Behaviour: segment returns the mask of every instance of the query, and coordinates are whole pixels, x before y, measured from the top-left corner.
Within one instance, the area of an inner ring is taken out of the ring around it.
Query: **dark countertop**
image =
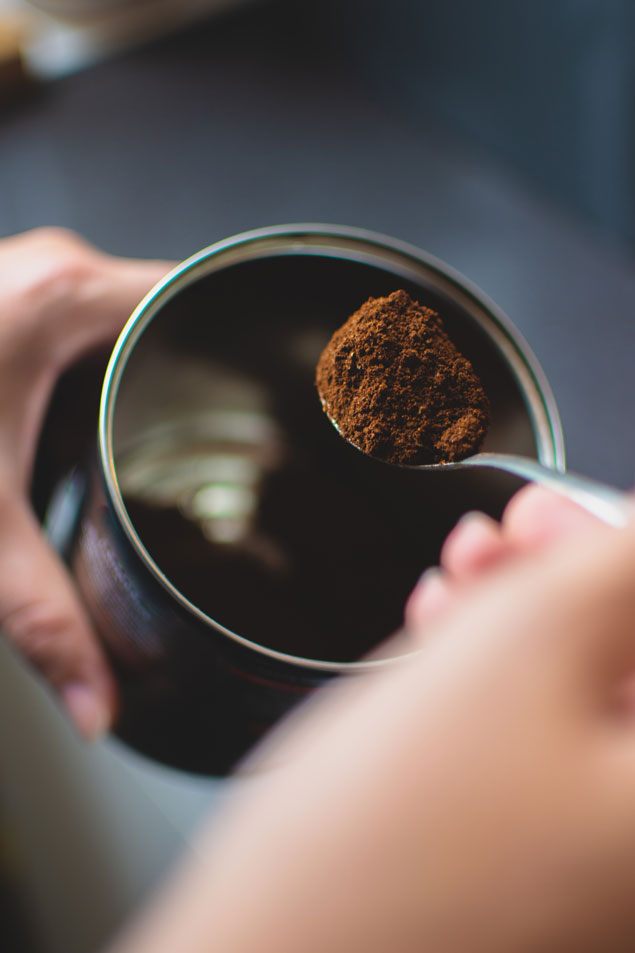
[[[59,81],[0,115],[0,234],[5,235],[44,223],[74,227],[104,249],[120,254],[182,258],[217,239],[254,227],[290,222],[325,222],[370,228],[416,244],[461,271],[506,311],[533,348],[551,383],[561,413],[570,468],[627,488],[635,478],[635,447],[633,439],[635,324],[635,273],[629,253],[603,243],[580,223],[564,216],[487,157],[410,117],[399,105],[380,98],[306,26],[290,25],[284,2],[248,7]]]

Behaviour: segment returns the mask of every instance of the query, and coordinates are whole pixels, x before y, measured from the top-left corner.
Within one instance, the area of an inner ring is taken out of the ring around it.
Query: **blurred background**
[[[634,483],[633,407],[635,194],[635,8],[629,0],[325,0],[52,0],[35,4],[0,0],[0,237],[42,224],[66,225],[114,254],[183,258],[209,243],[250,228],[289,222],[324,222],[369,228],[414,243],[462,272],[506,311],[533,348],[552,386],[561,414],[570,468],[624,488]],[[0,929],[2,948],[15,953],[86,953],[97,950],[187,847],[201,816],[225,793],[225,782],[181,775],[146,762],[109,740],[89,750],[76,742],[48,696],[5,647],[0,656]]]

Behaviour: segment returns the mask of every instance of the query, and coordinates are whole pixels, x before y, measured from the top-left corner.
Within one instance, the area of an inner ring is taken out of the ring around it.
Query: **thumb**
[[[114,679],[67,573],[48,543],[32,512],[21,499],[7,499],[0,504],[0,627],[10,642],[44,677],[58,693],[78,731],[87,739],[95,739],[110,727],[116,710],[116,691]]]
[[[173,267],[173,263],[165,261],[117,258],[91,249],[90,268],[86,269],[88,277],[82,282],[76,282],[75,294],[72,304],[63,311],[50,326],[51,347],[57,354],[57,362],[60,367],[67,367],[95,346],[110,344],[115,339],[136,307],[145,296]]]

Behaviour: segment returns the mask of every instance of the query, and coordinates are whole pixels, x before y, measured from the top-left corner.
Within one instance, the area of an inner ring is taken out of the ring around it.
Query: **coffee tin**
[[[436,561],[443,537],[462,513],[477,507],[497,517],[520,481],[491,471],[431,474],[403,471],[364,457],[340,439],[322,413],[313,382],[315,363],[331,332],[368,298],[401,288],[443,315],[448,332],[477,369],[492,403],[492,424],[484,449],[526,454],[555,469],[564,469],[563,439],[553,396],[535,357],[510,320],[489,299],[453,269],[411,245],[360,229],[310,224],[259,229],[215,243],[176,267],[138,305],[114,347],[104,380],[99,417],[98,446],[71,558],[75,578],[118,675],[123,706],[117,733],[140,752],[183,770],[226,774],[289,709],[327,679],[392,662],[362,657],[400,624],[403,602],[421,571]]]

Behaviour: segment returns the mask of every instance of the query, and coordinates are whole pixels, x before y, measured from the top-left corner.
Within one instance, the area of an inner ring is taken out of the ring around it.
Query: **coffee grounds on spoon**
[[[402,464],[440,464],[465,459],[480,448],[489,424],[489,401],[471,364],[457,349],[448,336],[438,313],[413,301],[405,291],[398,290],[386,297],[371,298],[335,332],[319,359],[316,374],[316,385],[325,411],[343,436],[364,452],[388,462]]]

